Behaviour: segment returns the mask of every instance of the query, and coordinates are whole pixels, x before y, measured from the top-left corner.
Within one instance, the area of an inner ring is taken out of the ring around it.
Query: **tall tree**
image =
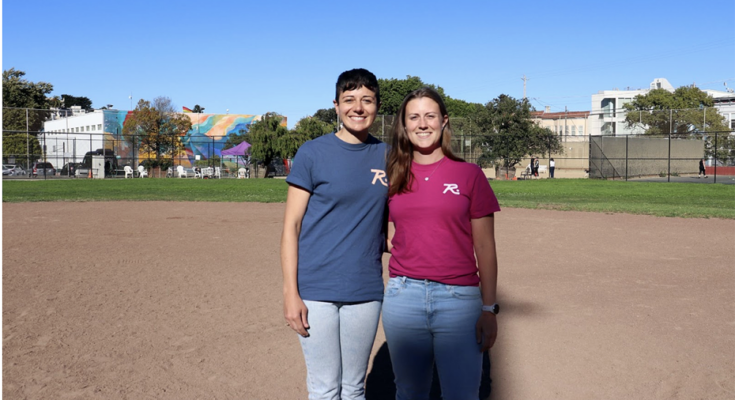
[[[526,157],[532,155],[540,155],[551,152],[558,152],[562,150],[562,146],[558,136],[546,128],[542,128],[534,123],[531,118],[532,107],[527,99],[519,100],[503,94],[486,104],[484,108],[476,115],[478,128],[481,134],[481,146],[483,153],[480,160],[496,163],[500,160],[499,166],[508,167],[513,167]]]
[[[722,132],[729,131],[725,124],[725,119],[714,107],[714,102],[711,96],[695,87],[687,86],[677,88],[673,93],[663,89],[654,89],[643,95],[636,96],[632,102],[622,105],[627,112],[626,123],[629,128],[638,127],[645,129],[645,134],[656,135],[666,135],[672,133],[678,136],[694,134],[700,134],[704,132]]]
[[[462,100],[454,99],[446,95],[442,87],[431,84],[424,83],[420,77],[408,76],[404,79],[379,79],[379,84],[381,95],[381,106],[378,114],[388,116],[392,116],[396,114],[405,97],[412,91],[424,87],[430,87],[436,90],[444,100],[448,113],[450,117],[468,117],[474,114],[482,104],[476,103],[470,103]]]
[[[409,75],[404,79],[378,79],[380,91],[381,102],[378,114],[383,115],[396,115],[406,95],[415,90],[427,86],[440,90],[434,86],[425,84],[419,77],[414,77]],[[440,92],[443,98],[443,89]]]
[[[250,150],[252,158],[261,161],[264,165],[268,166],[274,158],[281,156],[279,146],[284,144],[278,140],[283,136],[288,134],[288,128],[282,125],[283,118],[280,114],[273,112],[269,112],[262,116],[261,120],[256,122],[251,125],[248,135],[249,142],[251,146]]]
[[[128,142],[132,144],[137,151],[154,155],[155,159],[153,166],[168,167],[170,162],[165,159],[179,156],[184,147],[181,137],[185,135],[191,128],[191,119],[177,112],[169,97],[157,97],[151,102],[141,99],[138,103],[135,110],[125,121],[122,134]]]
[[[2,140],[3,148],[3,154],[7,156],[13,155],[28,163],[42,157],[42,150],[36,136],[43,126],[43,122],[48,116],[48,105],[46,95],[53,91],[53,86],[45,82],[34,83],[23,78],[26,73],[12,68],[3,72],[2,92],[3,100],[2,126],[3,130]]]
[[[35,133],[41,130],[43,126],[43,121],[48,117],[48,105],[46,95],[52,91],[53,87],[50,83],[42,82],[33,83],[23,78],[27,73],[12,68],[3,72],[3,131],[29,131]],[[23,109],[29,109],[26,120],[26,110]]]

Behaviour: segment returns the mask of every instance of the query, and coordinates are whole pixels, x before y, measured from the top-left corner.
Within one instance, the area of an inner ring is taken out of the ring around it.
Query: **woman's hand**
[[[308,337],[309,335],[307,331],[309,325],[307,320],[308,310],[302,299],[297,295],[284,295],[284,316],[289,326],[303,337]]]
[[[481,352],[484,352],[490,349],[495,343],[497,336],[497,316],[490,312],[482,312],[482,313],[476,324],[476,339],[478,344],[482,344]]]

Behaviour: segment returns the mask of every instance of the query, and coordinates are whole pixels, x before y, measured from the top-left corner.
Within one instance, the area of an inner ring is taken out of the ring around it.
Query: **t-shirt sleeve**
[[[312,193],[314,188],[314,185],[311,172],[312,172],[313,160],[312,153],[309,148],[309,146],[305,144],[299,149],[294,157],[292,167],[286,180],[290,184],[303,188]]]
[[[470,208],[470,215],[471,219],[476,219],[484,217],[500,210],[499,203],[487,179],[482,171],[478,166],[473,167],[474,175],[473,189],[470,195],[470,199],[471,203]]]

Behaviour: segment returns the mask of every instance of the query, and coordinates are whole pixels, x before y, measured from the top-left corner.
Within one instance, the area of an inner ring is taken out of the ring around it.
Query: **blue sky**
[[[53,83],[55,95],[67,94],[91,98],[94,108],[112,103],[116,109],[129,109],[137,100],[168,96],[177,107],[200,105],[209,113],[261,114],[272,110],[289,117],[289,127],[319,109],[331,107],[337,75],[345,70],[360,67],[369,69],[380,78],[420,77],[424,82],[441,86],[450,97],[483,104],[502,94],[523,98],[523,76],[527,76],[526,93],[537,110],[589,110],[592,93],[615,88],[646,88],[654,78],[666,78],[675,87],[696,83],[701,89],[735,88],[735,2],[731,0],[701,1],[619,1],[611,3],[532,1],[344,1],[124,1],[120,2],[92,1],[55,2],[32,0],[6,0],[2,2],[2,68],[25,70],[27,80]]]

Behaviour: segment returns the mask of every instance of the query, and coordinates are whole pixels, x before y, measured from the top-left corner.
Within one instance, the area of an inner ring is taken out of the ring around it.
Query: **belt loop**
[[[406,276],[402,276],[400,277],[401,283],[401,284],[405,284],[407,279],[407,277]]]

